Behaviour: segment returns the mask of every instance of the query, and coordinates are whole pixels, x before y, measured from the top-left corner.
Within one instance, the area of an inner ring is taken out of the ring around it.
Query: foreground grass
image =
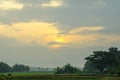
[[[97,76],[83,75],[55,75],[54,72],[14,72],[10,73],[12,74],[12,76],[8,76],[8,74],[11,72],[7,73],[0,73],[1,77],[0,76],[0,80],[120,80],[120,77],[115,77],[101,76]]]
[[[54,72],[9,72],[5,73],[0,73],[0,75],[6,75],[11,74],[13,76],[30,76],[43,75],[54,75]]]
[[[53,75],[55,76],[51,75],[52,76],[48,75],[50,76],[46,75],[43,75],[39,76],[20,76],[12,77],[8,77],[1,79],[0,80],[120,80],[120,78],[118,77],[107,77],[103,76],[105,77],[97,76],[74,76],[76,75],[73,76],[69,75],[71,76],[66,75],[68,76],[62,75],[63,76],[59,76]]]
[[[106,78],[102,78],[102,80],[120,80],[120,77],[104,77]]]
[[[5,76],[0,79],[3,80],[101,80],[102,77],[100,76],[87,76],[73,75],[38,75],[40,76],[35,75],[33,76]]]

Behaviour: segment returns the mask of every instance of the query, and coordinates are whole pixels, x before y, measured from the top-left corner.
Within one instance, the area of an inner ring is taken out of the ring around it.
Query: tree
[[[11,71],[11,67],[7,64],[3,62],[0,62],[0,72],[7,72]]]
[[[68,64],[65,65],[64,68],[65,73],[73,73],[74,71],[74,67],[70,66],[72,65],[68,63]]]
[[[93,53],[95,54],[91,55],[90,56],[85,58],[85,59],[89,61],[93,64],[94,64],[97,69],[100,70],[101,73],[103,73],[103,72],[106,67],[105,61],[106,55],[104,55],[108,53],[107,52],[101,51],[94,51]]]
[[[26,66],[22,64],[15,64],[12,69],[14,72],[24,72],[29,71],[30,67],[29,69],[29,66]]]
[[[109,47],[109,51],[93,51],[94,54],[89,56],[85,58],[86,60],[92,62],[90,63],[94,64],[97,69],[102,73],[104,73],[105,70],[109,71],[110,70],[111,70],[120,64],[120,51],[117,50],[119,49],[115,47],[111,47],[110,49]]]
[[[58,74],[63,74],[64,72],[63,68],[58,67],[57,66],[56,71],[55,73]]]
[[[95,67],[94,63],[93,65],[92,62],[88,61],[87,60],[84,66],[83,71],[86,73],[93,73],[91,74],[95,73],[95,74],[99,73],[99,70]]]
[[[71,66],[71,64],[67,63],[68,64],[64,65],[65,66],[61,68],[59,67],[56,68],[56,74],[68,74],[79,73],[80,71],[81,70],[75,67]]]

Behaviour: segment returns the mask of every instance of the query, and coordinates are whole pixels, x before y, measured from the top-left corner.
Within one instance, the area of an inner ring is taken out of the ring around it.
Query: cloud
[[[65,33],[59,29],[57,28],[59,27],[58,24],[45,22],[39,21],[31,21],[29,22],[23,22],[13,23],[9,25],[4,24],[0,24],[0,36],[3,36],[12,39],[16,40],[15,41],[16,45],[23,45],[36,44],[42,46],[54,48],[59,48],[64,46],[65,47],[83,47],[88,46],[103,45],[110,44],[115,42],[119,42],[120,38],[120,36],[118,35],[113,34],[113,35],[102,34],[97,31],[99,31],[105,28],[101,26],[96,26],[82,27],[73,29]],[[86,30],[91,32],[84,34],[78,33],[81,32],[86,32]]]
[[[59,7],[63,5],[63,1],[61,0],[49,0],[49,2],[40,4],[42,7]]]
[[[25,5],[21,3],[16,0],[0,0],[0,10],[6,11],[9,10],[21,10],[24,6]]]
[[[48,43],[48,45],[54,48],[58,48],[66,45],[64,42],[58,41],[52,41]]]
[[[13,38],[15,39],[17,43],[24,44],[29,44],[34,42],[39,45],[46,46],[48,42],[53,41],[56,39],[57,35],[60,31],[57,29],[55,24],[54,23],[40,22],[34,21],[30,21],[32,22],[25,22],[27,23],[23,22],[19,23],[14,23],[10,25],[6,25],[2,24],[0,26],[0,34],[1,36],[5,36],[9,38]]]
[[[88,26],[90,27],[80,27],[76,29],[71,30],[69,33],[73,34],[76,33],[88,31],[99,31],[103,29],[105,29],[101,26],[90,26],[92,27]]]
[[[96,5],[98,6],[102,6],[103,7],[107,6],[107,2],[106,4],[105,0],[97,0]]]

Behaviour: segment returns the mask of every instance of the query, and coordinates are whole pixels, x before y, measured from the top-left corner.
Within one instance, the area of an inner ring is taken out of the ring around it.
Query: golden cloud
[[[19,10],[23,8],[24,6],[24,4],[20,3],[15,0],[0,0],[0,10],[5,10],[3,11],[10,10]]]
[[[63,1],[61,0],[51,0],[47,3],[44,3],[40,5],[43,7],[59,7],[63,5]]]
[[[43,46],[55,48],[58,48],[64,46],[80,47],[87,46],[102,45],[102,44],[115,42],[120,40],[120,37],[117,35],[111,35],[111,36],[103,34],[98,33],[97,31],[101,30],[104,28],[101,26],[97,26],[83,27],[77,28],[67,32],[68,33],[62,33],[65,31],[62,31],[57,28],[58,26],[57,24],[53,23],[44,22],[38,21],[32,21],[28,22],[22,22],[10,24],[11,25],[0,24],[0,36],[4,36],[8,38],[12,38],[16,40],[17,45],[23,44],[22,45],[32,44],[34,43],[38,45]],[[82,34],[81,34],[77,32],[82,32],[87,31],[85,30],[90,31],[90,33]]]
[[[87,27],[80,27],[76,29],[71,30],[69,33],[73,34],[76,33],[87,31],[98,31],[103,29],[103,27],[101,26],[91,26]]]
[[[60,31],[57,29],[55,24],[53,23],[40,22],[34,21],[30,21],[32,22],[24,23],[25,22],[10,24],[12,25],[2,25],[1,23],[0,28],[0,34],[1,36],[5,36],[7,37],[17,39],[15,40],[19,43],[25,44],[29,43],[27,44],[34,42],[37,44],[44,45],[44,46],[47,45],[48,42],[53,41],[54,41],[54,40],[57,36],[57,35]]]

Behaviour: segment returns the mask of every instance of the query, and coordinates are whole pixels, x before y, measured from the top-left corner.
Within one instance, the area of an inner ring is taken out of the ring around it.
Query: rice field
[[[0,76],[0,80],[120,80],[120,77],[115,77],[101,76],[97,76],[93,75],[95,76],[83,75],[56,75],[52,72],[17,72],[15,73],[11,73],[11,75],[9,77],[8,74],[10,74],[10,73],[0,73],[1,77]]]

